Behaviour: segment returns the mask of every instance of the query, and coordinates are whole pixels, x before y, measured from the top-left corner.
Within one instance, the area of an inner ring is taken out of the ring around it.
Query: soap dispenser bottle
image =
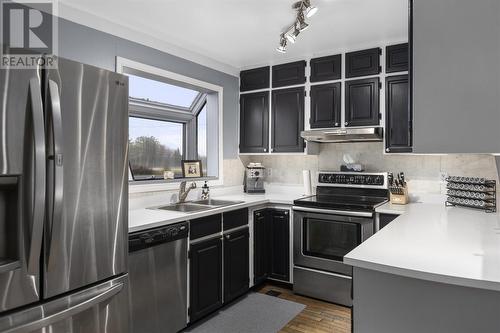
[[[210,195],[210,191],[209,187],[207,183],[207,181],[206,180],[202,188],[201,197],[202,200],[208,200]]]

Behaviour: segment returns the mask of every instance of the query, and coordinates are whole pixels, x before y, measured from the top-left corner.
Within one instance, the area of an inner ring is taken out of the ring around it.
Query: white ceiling
[[[308,20],[310,28],[299,35],[296,43],[288,46],[288,51],[285,55],[275,52],[280,32],[294,21],[294,11],[290,8],[294,0],[92,0],[60,0],[59,15],[71,20],[144,43],[142,36],[150,36],[149,45],[153,44],[166,51],[178,55],[191,53],[190,60],[218,67],[228,72],[263,64],[270,64],[359,48],[378,46],[384,42],[407,41],[407,20],[408,0],[311,0],[319,9],[318,13]],[[116,27],[122,27],[121,35]]]

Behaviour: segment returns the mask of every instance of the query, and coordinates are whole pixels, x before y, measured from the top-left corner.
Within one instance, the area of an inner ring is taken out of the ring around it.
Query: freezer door
[[[5,333],[89,333],[93,332],[120,333],[128,333],[129,329],[128,308],[127,304],[128,294],[128,274],[70,295],[54,299],[48,302],[0,317],[0,332]]]
[[[50,297],[82,287],[127,271],[128,231],[128,78],[113,72],[59,58],[58,69],[48,71],[44,83],[48,158],[47,163],[47,212],[45,228],[44,277],[44,298]]]
[[[39,300],[39,267],[44,218],[45,194],[45,137],[40,82],[37,70],[17,69],[0,69],[0,301],[0,312],[28,304]]]

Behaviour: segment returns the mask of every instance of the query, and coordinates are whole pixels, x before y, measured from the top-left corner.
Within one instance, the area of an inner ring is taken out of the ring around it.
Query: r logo
[[[52,3],[24,3],[2,2],[3,24],[2,29],[3,33],[4,53],[14,53],[18,54],[31,53],[52,53],[52,22],[51,15]],[[6,47],[10,52],[6,52]]]

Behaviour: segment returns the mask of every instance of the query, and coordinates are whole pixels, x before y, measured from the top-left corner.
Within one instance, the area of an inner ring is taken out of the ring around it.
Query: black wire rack
[[[451,176],[446,178],[447,184],[447,199],[445,203],[446,206],[458,206],[472,208],[484,211],[490,213],[496,212],[496,180],[488,180],[483,178]]]

